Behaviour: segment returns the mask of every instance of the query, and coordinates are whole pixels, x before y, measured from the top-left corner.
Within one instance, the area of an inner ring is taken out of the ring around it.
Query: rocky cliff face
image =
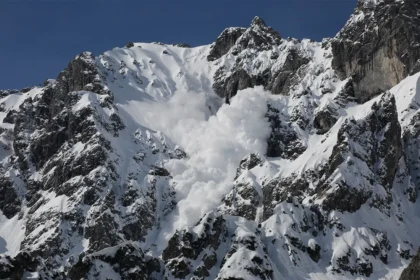
[[[418,193],[419,183],[419,124],[420,94],[418,5],[417,1],[361,0],[350,20],[337,36],[319,43],[308,40],[284,39],[257,16],[248,28],[227,28],[212,45],[192,48],[182,45],[131,43],[98,56],[86,52],[76,56],[55,80],[49,80],[41,87],[0,91],[0,279],[344,279],[397,277],[412,258],[412,263],[402,274],[402,279],[415,279],[418,258],[414,257],[420,244],[416,228],[420,227]]]
[[[408,267],[403,271],[400,278],[398,279],[403,280],[412,280],[417,279],[420,272],[419,264],[420,264],[419,254],[417,254],[412,260],[412,261]]]
[[[215,74],[213,87],[215,92],[220,96],[225,97],[227,101],[236,94],[238,90],[260,85],[276,94],[287,94],[288,90],[292,83],[293,76],[302,65],[306,64],[309,60],[305,51],[300,49],[300,43],[296,40],[286,40],[282,39],[279,33],[268,27],[261,18],[256,17],[252,22],[250,27],[246,29],[240,28],[225,30],[217,40],[211,47],[209,58],[207,59],[212,60],[221,56],[215,54],[225,54],[224,59],[218,61],[217,65],[220,65]]]
[[[332,65],[341,78],[352,76],[358,99],[362,102],[396,85],[409,74],[417,73],[420,69],[420,32],[418,28],[420,21],[418,14],[420,3],[414,0],[402,1],[387,0],[383,1],[366,1],[359,1],[355,12],[345,26],[334,39],[332,43],[332,49],[334,57]]]

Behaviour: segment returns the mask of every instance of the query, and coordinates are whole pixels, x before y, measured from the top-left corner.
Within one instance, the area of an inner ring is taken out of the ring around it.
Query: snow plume
[[[261,86],[239,92],[231,101],[231,105],[223,104],[215,115],[209,117],[209,108],[204,95],[198,94],[187,94],[175,95],[169,102],[152,105],[148,105],[145,121],[154,129],[162,131],[189,154],[187,159],[169,161],[165,165],[172,175],[176,186],[178,205],[168,224],[174,224],[174,229],[195,224],[203,215],[217,206],[220,202],[223,195],[230,191],[239,161],[252,152],[265,154],[267,139],[271,130],[268,121],[265,117],[269,95]]]

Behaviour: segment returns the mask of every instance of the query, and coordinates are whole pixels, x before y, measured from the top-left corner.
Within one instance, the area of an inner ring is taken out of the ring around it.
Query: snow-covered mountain
[[[47,80],[42,87],[0,91],[0,279],[297,279],[397,279],[420,247],[420,203],[417,199],[420,181],[420,3],[416,0],[359,0],[356,10],[342,30],[333,38],[317,42],[284,38],[257,16],[247,28],[226,28],[212,45],[191,48],[187,44],[131,43],[98,56],[85,52],[75,57],[56,79]],[[400,279],[415,279],[419,260],[417,256]]]

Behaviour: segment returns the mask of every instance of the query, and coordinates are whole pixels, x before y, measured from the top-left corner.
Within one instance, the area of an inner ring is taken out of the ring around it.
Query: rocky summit
[[[318,42],[283,37],[257,16],[248,27],[226,28],[212,45],[193,47],[186,44],[131,43],[96,56],[88,52],[77,55],[57,77],[46,81],[44,85],[20,90],[0,90],[0,279],[165,279],[272,280],[335,279],[419,279],[420,203],[418,196],[420,185],[420,3],[416,0],[359,0],[353,15],[335,37]]]

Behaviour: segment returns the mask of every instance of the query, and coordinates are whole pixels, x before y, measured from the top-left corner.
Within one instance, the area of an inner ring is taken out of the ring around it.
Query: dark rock
[[[209,276],[211,275],[209,273],[205,266],[200,266],[195,270],[194,275],[200,278],[197,279],[204,279]]]
[[[228,28],[223,31],[216,41],[212,46],[208,56],[207,55],[207,60],[209,61],[213,61],[218,59],[227,53],[235,44],[238,38],[244,33],[246,29],[244,28]]]
[[[0,98],[2,98],[12,94],[16,94],[20,92],[19,90],[0,90]]]
[[[312,247],[307,247],[307,251],[309,255],[314,262],[318,262],[320,260],[321,256],[320,251],[321,253],[321,247],[317,244],[316,244],[314,249],[310,248]]]
[[[328,211],[335,209],[339,210],[343,212],[348,212],[353,213],[357,211],[372,195],[372,191],[360,191],[352,188],[346,185],[342,185],[332,193],[328,195],[326,199],[323,203],[323,210]]]
[[[261,18],[257,17],[252,22],[250,27],[246,29],[229,29],[225,30],[213,46],[208,59],[214,60],[229,52],[236,57],[235,63],[231,69],[225,69],[223,65],[215,72],[214,79],[213,88],[218,95],[226,99],[227,103],[239,90],[260,85],[275,94],[287,94],[292,85],[298,83],[297,71],[304,65],[309,62],[305,54],[301,54],[297,48],[283,46],[287,53],[285,61],[274,73],[269,65],[266,69],[259,69],[262,64],[253,62],[258,52],[273,50],[271,57],[274,61],[279,55],[274,48],[285,42],[278,33],[270,27],[267,27]],[[251,74],[249,69],[251,64],[253,68],[258,69],[258,74]]]
[[[408,75],[419,71],[420,47],[420,33],[418,27],[420,23],[420,19],[417,13],[420,9],[420,2],[415,0],[403,1],[385,0],[375,5],[369,5],[364,2],[360,1],[353,17],[340,32],[332,42],[333,61],[332,66],[339,74],[342,79],[352,76],[357,98],[362,102],[393,87]],[[356,20],[357,16],[363,19]]]
[[[191,48],[192,46],[188,44],[184,43],[180,43],[178,44],[174,44],[172,45],[178,47],[183,48]]]
[[[69,271],[67,275],[71,280],[87,279],[89,276],[100,275],[101,273],[100,269],[94,265],[94,260],[99,260],[108,264],[117,272],[119,273],[122,279],[131,279],[152,280],[152,273],[161,268],[150,262],[153,260],[147,260],[142,250],[138,248],[134,245],[129,243],[126,243],[85,256],[80,256],[78,261]]]
[[[182,279],[193,272],[197,276],[206,274],[217,262],[216,250],[218,249],[224,237],[227,230],[226,226],[226,222],[223,217],[212,212],[203,217],[197,224],[197,226],[204,226],[204,231],[198,235],[193,232],[185,230],[181,232],[177,231],[169,241],[168,246],[163,252],[162,257],[169,269],[168,273]],[[200,266],[195,267],[191,267],[183,260],[196,260],[204,251],[208,252],[201,258],[205,266],[200,268]],[[215,252],[210,255],[209,252]]]
[[[217,256],[214,252],[214,254],[204,256],[203,259],[204,266],[209,270],[215,266],[217,262]]]
[[[22,93],[26,93],[33,89],[33,87],[26,87],[21,90]]]
[[[420,253],[417,253],[411,261],[407,268],[404,269],[399,279],[400,280],[416,280],[419,278],[420,272]]]
[[[249,220],[255,220],[256,218],[257,208],[260,206],[262,199],[255,187],[250,184],[244,184],[240,183],[235,185],[231,193],[225,196],[222,201],[229,207],[233,210],[229,211],[232,215],[240,216],[245,218]]]
[[[252,20],[250,28],[246,29],[243,35],[238,38],[237,44],[241,50],[249,48],[260,50],[267,50],[271,49],[273,45],[279,45],[281,41],[281,37],[279,33],[272,28],[267,26],[264,21],[259,17],[257,16]]]
[[[237,170],[236,177],[235,179],[239,177],[242,172],[246,170],[250,170],[259,165],[263,163],[262,159],[260,158],[258,154],[255,154],[253,153],[246,157],[242,160],[241,161]]]
[[[349,103],[357,101],[356,100],[354,93],[353,83],[351,78],[344,86],[340,91],[337,96],[324,107],[315,114],[313,126],[317,129],[317,134],[323,134],[329,131],[335,124],[339,117],[339,112],[338,112],[341,108],[345,108]]]
[[[263,187],[263,197],[264,213],[263,220],[267,219],[274,214],[274,210],[275,206],[282,202],[287,201],[294,198],[298,199],[304,197],[308,189],[309,185],[309,181],[304,178],[294,177],[293,176],[286,178],[275,178],[267,182]]]
[[[171,260],[167,265],[167,266],[171,271],[171,272],[175,278],[184,279],[191,273],[191,270],[188,264],[183,260]]]
[[[58,90],[61,94],[65,94],[70,92],[84,90],[88,90],[94,92],[98,94],[105,94],[109,95],[111,94],[108,89],[103,86],[102,82],[95,64],[95,58],[92,54],[88,52],[84,52],[71,61],[65,70],[61,72],[57,80],[57,84]],[[85,88],[88,86],[90,88]]]
[[[305,246],[302,241],[298,238],[290,236],[291,235],[286,234],[285,236],[287,237],[291,244],[293,246],[299,250],[303,252],[307,253],[314,262],[318,262],[320,260],[321,256],[321,247],[317,244],[315,244],[314,248],[308,247],[310,246]]]
[[[409,190],[409,198],[411,202],[415,202],[418,196],[417,191],[420,187],[420,176],[418,176],[418,172],[420,169],[420,114],[416,113],[411,120],[409,125],[409,129],[405,130],[403,137],[403,145],[405,153],[405,157],[409,168],[409,172],[411,179],[415,186],[415,189],[413,188]]]
[[[317,130],[317,134],[323,134],[329,131],[336,122],[338,118],[334,111],[335,110],[328,107],[323,110],[318,112],[315,116],[314,121],[314,126]]]
[[[25,251],[20,251],[13,259],[9,256],[5,255],[0,255],[0,278],[2,279],[19,280],[23,279],[23,274],[24,276],[25,271],[32,272],[36,272],[39,262],[39,260],[35,258]]]
[[[171,159],[182,159],[187,157],[187,155],[184,151],[179,148],[176,148],[173,152],[169,152],[169,154],[168,154]]]
[[[386,232],[382,232],[375,229],[370,229],[375,235],[379,237],[379,242],[378,242],[370,247],[365,249],[364,252],[367,255],[371,255],[375,257],[379,257],[379,259],[385,264],[389,263],[388,262],[388,254],[387,254],[391,249],[391,245]]]
[[[253,86],[252,78],[249,75],[244,69],[239,69],[231,75],[224,80],[224,72],[222,67],[215,74],[215,81],[213,87],[216,93],[220,96],[225,98],[227,104],[233,96],[235,96],[238,90],[242,90]]]
[[[154,225],[158,223],[161,216],[166,214],[173,209],[174,205],[173,198],[174,192],[171,187],[165,186],[167,189],[167,193],[163,194],[162,193],[160,198],[157,189],[157,180],[152,178],[150,185],[146,194],[140,192],[136,189],[132,188],[128,189],[123,198],[123,205],[130,209],[123,218],[124,224],[122,231],[126,239],[134,241],[143,241],[148,232],[152,227]],[[157,209],[159,205],[162,209]],[[159,213],[159,210],[164,213]]]
[[[373,270],[373,268],[372,263],[368,262],[363,262],[362,263],[360,259],[357,259],[356,263],[351,263],[350,260],[351,256],[356,253],[350,250],[349,250],[346,255],[343,256],[336,261],[337,267],[333,267],[332,271],[336,272],[341,273],[342,271],[349,272],[353,275],[358,274],[368,277],[372,274]]]
[[[274,94],[288,95],[289,89],[301,80],[295,76],[298,74],[298,70],[309,62],[308,58],[298,52],[299,51],[293,48],[289,50],[284,63],[280,69],[272,73],[268,72],[266,76],[258,77],[259,84],[263,84],[266,89],[270,91]]]
[[[273,279],[273,268],[267,254],[267,249],[260,239],[258,235],[246,235],[239,238],[233,237],[234,240],[229,250],[222,261],[222,270],[229,270],[230,266],[226,265],[226,262],[231,258],[238,257],[238,255],[243,256],[242,254],[246,254],[253,257],[248,261],[244,262],[240,261],[237,265],[237,269],[243,270],[248,272],[251,279]],[[216,279],[232,279],[230,278],[223,278],[219,277]]]
[[[6,176],[1,173],[0,174],[0,209],[5,216],[9,219],[10,219],[16,215],[21,209],[21,201],[18,196],[14,187],[13,186],[12,182],[7,179]]]
[[[355,170],[349,166],[354,165],[354,161],[348,158],[355,157],[365,162],[375,176],[369,179],[368,185],[362,186],[355,188],[351,187],[345,179],[340,180],[337,184],[338,190],[327,195],[324,205],[324,209],[338,209],[345,211],[354,212],[371,197],[372,191],[370,187],[373,181],[376,181],[383,186],[388,193],[392,187],[395,176],[399,166],[399,161],[402,155],[401,127],[399,123],[395,99],[390,93],[386,93],[378,103],[374,103],[372,107],[372,112],[365,119],[357,121],[354,120],[346,121],[340,129],[338,133],[338,140],[329,159],[329,165],[326,177],[330,177],[340,165],[344,165],[347,170]],[[375,201],[372,206],[380,208],[390,202],[382,201],[377,206]],[[362,166],[361,169],[353,176],[359,176],[365,173]],[[325,189],[329,186],[321,187],[320,191]],[[379,139],[377,135],[382,135]],[[357,143],[357,145],[351,143]]]
[[[105,203],[100,204],[101,210],[95,213],[95,217],[91,217],[95,222],[85,228],[85,238],[89,239],[89,251],[92,252],[101,250],[108,247],[112,247],[117,245],[123,241],[119,234],[119,225],[115,220],[112,214],[114,211],[115,197],[113,193],[110,193],[105,199]]]
[[[267,151],[267,157],[281,157],[287,159],[295,159],[306,150],[303,142],[299,139],[298,135],[289,122],[281,121],[280,114],[279,110],[268,104],[268,110],[266,116],[270,122],[271,130],[270,136],[268,140]]]
[[[287,95],[291,87],[299,82],[298,71],[301,67],[309,62],[309,59],[307,58],[296,49],[291,48],[287,50],[288,53],[284,62],[279,69],[274,72],[269,68],[260,70],[258,75],[251,75],[248,73],[247,62],[252,63],[252,57],[248,57],[246,53],[240,57],[238,55],[237,63],[231,71],[226,71],[223,66],[216,71],[214,78],[213,88],[218,95],[227,99],[228,100],[236,94],[238,90],[261,85],[267,90],[271,91],[274,94],[280,94]],[[248,48],[260,48],[249,44]],[[269,43],[262,44],[268,48]],[[275,45],[281,42],[270,42]],[[248,33],[244,33],[244,36]]]
[[[204,233],[200,236],[196,236],[196,235],[186,231],[180,232],[175,233],[173,237],[169,240],[168,246],[163,252],[162,256],[164,261],[181,256],[184,256],[188,258],[196,259],[199,255],[201,251],[208,247],[210,248],[217,249],[220,244],[221,240],[219,239],[223,236],[222,234],[225,230],[225,221],[221,216],[213,217],[213,214],[207,214],[198,224],[203,223],[206,229]]]
[[[159,176],[170,176],[170,174],[168,170],[162,167],[156,166],[152,166],[149,172],[150,175]]]

